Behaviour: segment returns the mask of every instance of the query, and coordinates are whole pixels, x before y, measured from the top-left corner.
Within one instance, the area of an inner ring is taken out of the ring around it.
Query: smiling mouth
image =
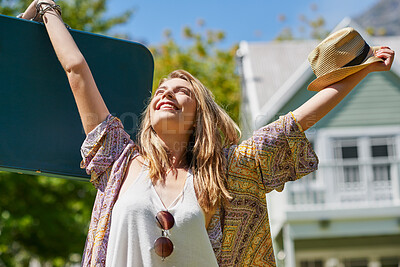
[[[170,103],[162,103],[158,105],[157,110],[178,110],[178,109],[174,104]]]

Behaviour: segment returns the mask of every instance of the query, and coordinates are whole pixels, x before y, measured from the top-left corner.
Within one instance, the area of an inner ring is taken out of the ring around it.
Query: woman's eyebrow
[[[190,90],[189,88],[185,86],[178,85],[172,88],[173,89],[178,89],[183,88],[189,90]],[[163,85],[159,87],[155,90],[162,89],[168,89],[168,87],[164,85]]]
[[[179,88],[183,88],[189,90],[191,89],[186,86],[181,86],[179,85],[174,88],[175,89]]]

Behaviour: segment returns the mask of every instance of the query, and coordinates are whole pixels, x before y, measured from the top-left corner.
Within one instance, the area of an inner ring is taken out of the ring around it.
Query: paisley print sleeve
[[[120,155],[126,146],[131,142],[129,134],[125,131],[121,122],[118,118],[113,116],[110,114],[107,118],[88,134],[81,147],[81,154],[83,159],[80,164],[81,168],[85,168],[88,175],[91,175],[91,183],[99,190],[104,191],[106,185],[108,180],[113,163]]]
[[[262,192],[267,193],[273,190],[282,191],[286,182],[296,180],[316,170],[318,165],[318,159],[309,141],[297,123],[292,113],[288,114],[254,132],[253,136],[243,142],[239,145],[230,147],[228,153],[228,171],[231,176],[235,177],[235,183],[240,180],[245,182],[244,186],[258,187]]]

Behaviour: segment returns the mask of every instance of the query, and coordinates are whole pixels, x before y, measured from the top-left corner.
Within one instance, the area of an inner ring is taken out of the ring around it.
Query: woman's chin
[[[174,134],[178,133],[179,127],[179,123],[177,119],[169,118],[164,116],[160,116],[162,117],[159,117],[153,121],[152,122],[152,126],[156,133],[159,134]]]

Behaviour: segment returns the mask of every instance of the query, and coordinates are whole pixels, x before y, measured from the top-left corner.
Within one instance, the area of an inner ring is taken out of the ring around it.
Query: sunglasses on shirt
[[[157,239],[154,243],[154,248],[155,252],[158,256],[162,257],[162,260],[171,255],[172,251],[173,253],[174,246],[172,242],[169,237],[169,233],[168,230],[172,228],[174,225],[175,221],[173,216],[170,212],[166,211],[159,211],[156,216],[156,221],[158,225],[161,229],[162,230],[161,237],[157,238]]]

